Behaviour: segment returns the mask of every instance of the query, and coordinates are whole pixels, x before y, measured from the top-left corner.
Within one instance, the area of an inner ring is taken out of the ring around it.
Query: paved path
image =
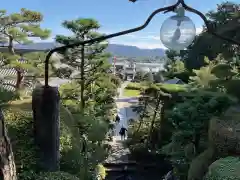
[[[113,138],[113,140],[110,144],[112,147],[112,152],[105,162],[110,163],[123,163],[128,162],[128,154],[130,153],[128,148],[125,148],[121,139],[121,137],[119,134],[119,132],[122,126],[127,128],[128,126],[128,124],[126,116],[126,111],[124,107],[130,106],[127,104],[129,103],[120,102],[122,103],[117,103],[118,110],[118,114],[120,118],[120,122],[118,123],[116,123],[115,130]]]
[[[126,82],[122,84],[121,88],[119,88],[119,97],[120,98],[116,99],[117,107],[118,110],[117,111],[120,118],[120,122],[115,124],[115,130],[113,138],[113,141],[110,143],[112,147],[112,152],[105,162],[112,163],[119,163],[124,162],[124,163],[128,162],[128,159],[129,149],[124,147],[123,142],[121,139],[121,137],[119,134],[121,127],[124,127],[128,129],[128,122],[129,118],[127,109],[130,105],[131,104],[127,102],[130,98],[127,99],[125,97],[123,101],[119,100],[120,99],[122,99],[123,89],[127,86],[128,82]]]

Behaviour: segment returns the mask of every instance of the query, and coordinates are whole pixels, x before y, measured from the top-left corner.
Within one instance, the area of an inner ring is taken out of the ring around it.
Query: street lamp
[[[35,124],[38,128],[37,127],[38,132],[36,132],[37,142],[39,144],[42,155],[43,161],[44,166],[49,170],[55,170],[58,168],[59,154],[59,140],[55,138],[59,135],[59,100],[60,102],[59,94],[57,89],[49,86],[49,64],[50,58],[53,53],[66,50],[69,48],[73,48],[78,46],[82,46],[84,48],[85,45],[90,45],[94,43],[103,41],[111,38],[120,36],[128,34],[139,31],[146,28],[155,15],[159,13],[175,12],[178,14],[171,17],[166,20],[163,24],[161,30],[160,37],[164,45],[169,48],[180,50],[185,48],[192,43],[196,33],[195,26],[191,20],[183,14],[186,11],[188,11],[198,15],[205,23],[206,31],[211,34],[217,37],[227,41],[233,44],[240,45],[240,42],[221,35],[217,33],[215,28],[213,24],[208,21],[204,14],[186,5],[185,0],[178,0],[175,4],[167,7],[160,8],[151,13],[143,25],[127,30],[107,35],[102,36],[92,39],[58,47],[54,49],[50,50],[46,57],[45,62],[45,85],[39,90],[35,90],[33,94],[33,98],[32,103],[33,103],[34,119]],[[129,0],[134,2],[138,0],[136,0]]]

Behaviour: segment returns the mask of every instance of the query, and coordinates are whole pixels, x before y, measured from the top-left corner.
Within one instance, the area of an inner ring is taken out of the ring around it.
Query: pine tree
[[[26,61],[25,60],[23,64],[21,60],[19,60],[23,58],[16,54],[14,48],[14,43],[18,43],[23,44],[31,43],[34,38],[39,38],[44,39],[48,38],[50,34],[50,30],[40,28],[40,24],[43,19],[43,15],[38,12],[29,10],[22,8],[20,12],[18,13],[7,14],[5,10],[0,10],[0,38],[1,42],[7,43],[8,53],[4,55],[4,59],[2,63],[2,67],[8,67],[15,68],[17,74],[15,87],[18,91],[20,89],[24,76],[24,70],[32,68],[31,64]]]
[[[84,156],[84,167],[76,170],[80,173],[80,179],[89,179],[89,169],[96,169],[96,162],[101,162],[106,152],[102,147],[102,143],[106,138],[109,131],[110,125],[109,121],[113,120],[113,114],[116,114],[114,107],[115,106],[114,99],[117,93],[117,87],[120,86],[120,82],[110,71],[111,64],[107,62],[110,55],[104,52],[107,46],[107,43],[100,43],[96,42],[87,46],[81,46],[74,48],[62,53],[63,57],[60,61],[66,67],[62,67],[56,70],[59,77],[72,79],[71,83],[66,84],[60,87],[61,101],[66,107],[72,115],[77,124],[78,131],[82,138],[78,140],[82,145],[82,151],[81,156]],[[74,42],[88,40],[102,35],[96,31],[100,28],[97,21],[90,19],[77,19],[70,21],[64,21],[63,26],[72,32],[73,36],[66,36],[58,35],[56,38],[57,42],[64,44],[69,44]],[[76,158],[72,161],[75,162]]]
[[[6,10],[0,10],[0,38],[1,42],[7,43],[8,53],[2,53],[2,58],[1,67],[11,68],[15,68],[17,75],[15,89],[19,90],[24,77],[24,69],[28,69],[32,67],[30,63],[24,62],[26,63],[22,63],[18,60],[22,57],[15,53],[14,47],[14,43],[20,43],[22,44],[31,42],[29,38],[34,37],[47,38],[51,32],[48,30],[42,30],[39,25],[43,18],[43,16],[38,12],[32,11],[25,9],[21,9],[21,12],[19,13],[6,14]],[[8,136],[4,120],[4,117],[0,108],[0,121],[1,127],[0,132],[0,162],[1,174],[4,180],[16,180],[17,178],[16,166],[14,160],[14,156],[12,150],[11,144]],[[2,91],[0,94],[2,95]]]
[[[108,44],[106,43],[101,43],[97,42],[87,46],[82,46],[71,49],[64,53],[64,58],[60,60],[62,64],[68,65],[64,68],[60,68],[58,71],[58,74],[62,74],[62,76],[66,78],[70,78],[70,76],[76,80],[80,85],[80,108],[83,113],[85,105],[88,98],[93,96],[93,92],[92,88],[95,83],[96,85],[98,81],[102,81],[104,78],[104,76],[110,76],[106,74],[109,69],[110,65],[107,61],[110,56],[109,54],[104,52]],[[56,41],[63,44],[70,44],[75,42],[89,40],[100,36],[102,35],[96,31],[101,27],[96,20],[90,19],[78,19],[70,21],[64,21],[62,25],[73,33],[73,36],[69,36],[59,35],[56,37]]]

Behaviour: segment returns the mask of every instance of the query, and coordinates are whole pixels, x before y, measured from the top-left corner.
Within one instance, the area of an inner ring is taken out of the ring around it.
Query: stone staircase
[[[132,179],[130,180],[134,180],[137,173],[136,172],[137,168],[136,167],[136,163],[134,162],[125,162],[127,163],[121,162],[123,163],[105,163],[104,165],[106,169],[107,173],[106,179],[104,180],[125,180],[124,177],[124,175],[127,175],[131,177]]]
[[[108,158],[107,158],[103,164],[106,169],[107,173],[107,178],[106,176],[105,180],[115,180],[119,179],[120,180],[124,180],[123,176],[127,174],[128,175],[133,179],[132,177],[135,177],[137,168],[137,166],[136,162],[132,161],[129,161],[128,157],[129,153],[130,153],[128,148],[124,147],[123,142],[124,141],[121,141],[119,136],[115,136],[110,144],[112,147],[112,151]]]

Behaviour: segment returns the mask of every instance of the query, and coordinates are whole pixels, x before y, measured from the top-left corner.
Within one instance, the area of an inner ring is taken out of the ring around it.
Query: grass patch
[[[156,84],[156,85],[164,90],[166,90],[168,92],[173,92],[186,91],[187,89],[187,85],[175,84],[169,84],[160,83]]]
[[[129,97],[133,97],[138,96],[140,95],[140,91],[138,90],[136,90],[124,89],[123,96]]]

